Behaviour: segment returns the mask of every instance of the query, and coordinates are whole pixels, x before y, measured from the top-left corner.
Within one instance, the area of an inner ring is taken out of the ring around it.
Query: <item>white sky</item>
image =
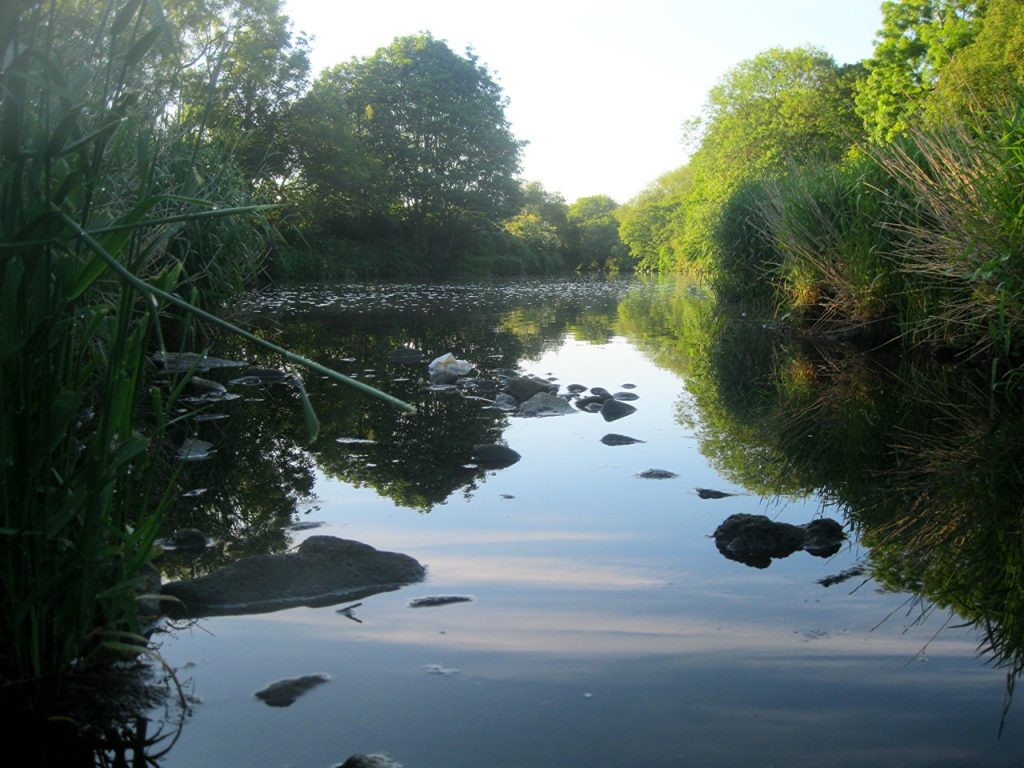
[[[709,89],[733,66],[769,48],[814,45],[827,51],[841,64],[869,57],[881,21],[880,0],[520,0],[511,3],[488,0],[285,0],[284,9],[297,30],[313,36],[313,73],[350,58],[368,56],[397,37],[428,30],[461,55],[470,44],[511,100],[506,112],[517,138],[530,142],[523,154],[523,179],[541,181],[549,191],[562,193],[569,203],[584,195],[608,194],[620,203],[629,200],[658,176],[683,164],[687,158],[680,139],[682,122],[700,111]]]

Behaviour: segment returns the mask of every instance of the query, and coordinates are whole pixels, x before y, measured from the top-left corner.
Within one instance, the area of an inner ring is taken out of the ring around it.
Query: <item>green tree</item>
[[[633,264],[628,250],[619,237],[619,226],[615,213],[619,206],[615,201],[606,195],[594,195],[578,199],[568,208],[568,218],[575,228],[570,245],[570,260],[579,269],[606,270],[615,271],[632,268]]]
[[[852,91],[859,69],[855,66],[838,66],[826,52],[811,48],[784,49],[774,48],[736,66],[711,90],[702,116],[691,124],[691,130],[703,131],[700,146],[692,158],[693,181],[680,215],[685,218],[676,245],[677,259],[707,264],[714,261],[716,236],[725,203],[744,180],[770,176],[808,163],[837,162],[860,135],[860,124],[852,105]]]
[[[619,234],[637,263],[637,268],[646,271],[670,271],[674,265],[673,244],[684,221],[682,209],[693,178],[692,168],[687,164],[663,175],[645,189],[635,198],[620,208],[617,214],[620,223]]]
[[[459,57],[443,42],[426,33],[401,38],[367,58],[353,60],[324,72],[314,88],[320,100],[329,100],[332,92],[342,101],[362,150],[381,170],[374,194],[387,199],[390,211],[402,224],[425,271],[448,272],[457,266],[457,254],[480,228],[497,228],[496,223],[518,212],[520,196],[517,180],[522,144],[512,134],[504,112],[506,101],[500,88],[471,50]],[[317,156],[307,153],[302,164],[303,174],[316,174]]]
[[[988,4],[987,0],[888,0],[882,4],[883,19],[882,27],[877,34],[873,56],[864,63],[866,75],[857,85],[856,108],[871,139],[878,142],[888,141],[906,131],[923,109],[926,97],[934,88],[942,71],[956,52],[971,42],[978,29],[977,21],[983,17]]]
[[[1016,0],[990,0],[976,35],[970,42],[954,54],[943,70],[929,106],[928,117],[934,123],[946,119],[951,111],[964,111],[980,107],[1001,107],[1003,102],[1024,87],[1024,4]]]

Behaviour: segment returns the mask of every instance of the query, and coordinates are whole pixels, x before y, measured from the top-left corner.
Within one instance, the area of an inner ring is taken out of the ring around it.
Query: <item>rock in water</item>
[[[566,400],[544,391],[535,394],[526,401],[520,404],[518,411],[521,416],[528,417],[542,417],[562,415],[575,413],[574,409]]]
[[[502,468],[510,466],[521,459],[521,455],[509,447],[498,444],[481,444],[473,447],[472,459],[482,466],[488,468]]]
[[[678,477],[677,474],[667,470],[661,469],[648,469],[638,474],[638,477],[646,479],[670,479]]]
[[[637,409],[633,406],[627,403],[611,398],[605,401],[601,407],[600,413],[605,420],[609,422],[619,419],[634,413]]]
[[[551,393],[557,390],[557,385],[554,385],[549,382],[533,377],[523,377],[514,378],[504,386],[504,392],[515,398],[518,402],[522,403],[528,400],[538,393],[541,392]]]
[[[610,433],[601,438],[602,443],[609,446],[618,446],[627,445],[646,442],[645,441],[624,435],[614,433]]]
[[[719,499],[737,495],[738,494],[703,488],[696,488],[695,490],[700,499]]]
[[[410,608],[435,607],[466,602],[471,602],[474,598],[467,596],[445,595],[447,596],[433,596],[411,599],[408,604]]]
[[[376,754],[367,755],[363,754],[355,754],[350,757],[343,763],[334,768],[402,768],[401,764],[394,761],[384,755]]]
[[[729,516],[714,532],[715,545],[725,557],[758,568],[767,568],[773,559],[782,558],[802,549],[815,556],[826,557],[837,552],[846,535],[838,521],[825,518],[802,525],[775,522],[763,515],[741,514]]]
[[[314,674],[291,679],[280,680],[253,694],[272,707],[285,707],[291,705],[300,696],[317,686],[331,679],[327,674]]]
[[[162,591],[181,602],[164,601],[168,615],[183,617],[264,613],[302,605],[330,605],[395,589],[424,579],[425,570],[419,562],[405,554],[380,551],[360,542],[320,535],[307,538],[294,553],[252,556],[237,561],[199,578],[165,584]]]

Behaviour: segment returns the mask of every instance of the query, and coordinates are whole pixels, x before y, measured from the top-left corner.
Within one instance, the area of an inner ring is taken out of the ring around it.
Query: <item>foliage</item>
[[[616,272],[620,270],[632,268],[633,263],[628,251],[619,236],[619,224],[614,215],[619,205],[607,195],[594,195],[578,199],[568,208],[568,220],[574,227],[569,244],[570,262],[578,269]]]
[[[221,262],[239,249],[223,240],[247,230],[243,223],[227,229],[208,226],[219,218],[262,212],[258,206],[227,207],[246,190],[235,170],[217,166],[226,154],[167,121],[167,91],[154,93],[167,61],[155,55],[168,26],[157,5],[131,0],[122,4],[26,3],[4,15],[0,35],[0,95],[0,494],[3,500],[0,527],[0,632],[0,678],[5,684],[50,679],[102,660],[145,652],[147,642],[140,632],[139,600],[171,473],[165,436],[182,383],[172,375],[163,388],[155,383],[149,352],[166,349],[168,318],[182,339],[193,315],[273,349],[295,363],[317,366],[248,333],[180,298],[186,292],[216,307],[241,287],[242,270]],[[199,234],[208,253],[191,258],[186,239]],[[375,393],[373,389],[318,367],[322,374]],[[220,200],[203,200],[205,193],[221,194]],[[311,432],[316,419],[307,406]]]
[[[685,224],[683,207],[692,183],[692,167],[685,165],[660,177],[637,196],[619,209],[617,213],[620,224],[619,235],[636,261],[636,268],[641,271],[667,272],[673,268],[675,261],[675,242]]]
[[[873,56],[864,63],[867,75],[857,84],[856,105],[868,136],[876,142],[889,142],[915,124],[925,105],[927,96],[934,88],[942,71],[958,50],[969,44],[977,33],[979,19],[984,15],[988,1],[974,2],[967,0],[888,0],[882,4],[883,25],[877,36]]]
[[[445,43],[425,33],[397,39],[370,57],[344,63],[322,73],[309,93],[297,106],[295,139],[300,172],[312,191],[337,206],[333,213],[321,207],[315,227],[331,227],[349,237],[366,238],[381,234],[391,240],[396,228],[415,255],[419,272],[448,273],[459,267],[460,259],[472,250],[476,231],[515,214],[520,204],[520,189],[515,179],[522,144],[513,137],[504,114],[506,102],[497,83],[472,51],[457,56]]]

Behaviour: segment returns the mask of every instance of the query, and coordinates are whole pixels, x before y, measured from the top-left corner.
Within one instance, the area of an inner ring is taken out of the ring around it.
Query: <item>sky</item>
[[[293,29],[312,36],[312,73],[352,58],[369,56],[398,37],[428,31],[461,55],[469,45],[502,88],[509,102],[506,112],[516,138],[529,142],[523,153],[522,179],[541,182],[549,192],[559,192],[570,203],[586,195],[605,194],[623,204],[658,177],[686,162],[688,149],[682,144],[682,123],[700,112],[709,90],[734,66],[772,47],[814,46],[825,50],[839,63],[851,63],[870,56],[881,21],[880,0],[519,0],[510,3],[487,0],[284,0],[284,12],[293,20]]]

